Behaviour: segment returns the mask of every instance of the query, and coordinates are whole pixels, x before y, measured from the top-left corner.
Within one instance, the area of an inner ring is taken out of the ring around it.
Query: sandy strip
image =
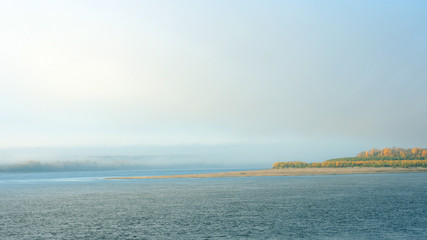
[[[180,178],[207,178],[230,177],[251,177],[274,176],[287,176],[310,175],[335,175],[358,174],[370,174],[393,173],[416,173],[427,172],[427,168],[393,168],[389,167],[369,168],[304,168],[300,169],[296,168],[280,169],[268,169],[264,170],[242,171],[231,172],[213,173],[198,174],[176,175],[154,176],[144,176],[128,177],[106,178],[107,179],[157,179]]]

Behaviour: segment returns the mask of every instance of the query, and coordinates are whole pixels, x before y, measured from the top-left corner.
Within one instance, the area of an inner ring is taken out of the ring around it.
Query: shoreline
[[[277,176],[293,176],[316,175],[338,175],[361,174],[376,174],[399,173],[427,173],[427,168],[410,168],[374,167],[362,168],[364,167],[355,167],[351,168],[297,168],[275,169],[254,170],[246,171],[226,172],[214,173],[194,174],[174,175],[152,176],[144,176],[124,177],[104,178],[107,179],[159,179],[182,178],[209,178],[232,177],[254,177]]]

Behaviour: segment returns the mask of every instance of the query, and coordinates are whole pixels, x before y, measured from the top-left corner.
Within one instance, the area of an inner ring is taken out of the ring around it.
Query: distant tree
[[[336,168],[343,167],[427,167],[427,149],[417,148],[411,148],[405,149],[392,147],[394,148],[386,148],[379,150],[374,148],[370,150],[359,153],[356,157],[333,159],[325,161],[321,163],[307,163],[298,161],[286,162],[277,162],[273,164],[273,168],[315,168],[332,167]]]

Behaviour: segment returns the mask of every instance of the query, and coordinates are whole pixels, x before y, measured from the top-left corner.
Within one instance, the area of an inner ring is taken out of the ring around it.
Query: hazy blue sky
[[[86,1],[0,1],[0,148],[153,145],[211,145],[268,146],[279,155],[291,158],[304,151],[302,160],[310,161],[318,156],[352,155],[369,147],[399,146],[404,147],[427,147],[427,1],[256,1]]]

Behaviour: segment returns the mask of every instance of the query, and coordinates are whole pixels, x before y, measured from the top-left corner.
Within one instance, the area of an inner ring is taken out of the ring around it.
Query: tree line
[[[400,148],[385,148],[380,150],[374,149],[362,152],[357,155],[357,157],[341,158],[328,160],[321,163],[308,163],[299,161],[279,162],[273,163],[273,168],[277,169],[284,168],[322,168],[359,167],[405,167],[403,168],[412,167],[427,167],[427,150],[422,148],[410,148],[406,149]]]
[[[379,150],[375,148],[371,149],[372,150],[362,152],[357,155],[358,158],[372,159],[373,158],[378,159],[385,158],[383,159],[398,160],[420,160],[427,159],[427,149],[419,148],[407,148],[409,149],[398,148],[392,147],[394,148],[386,148]]]

